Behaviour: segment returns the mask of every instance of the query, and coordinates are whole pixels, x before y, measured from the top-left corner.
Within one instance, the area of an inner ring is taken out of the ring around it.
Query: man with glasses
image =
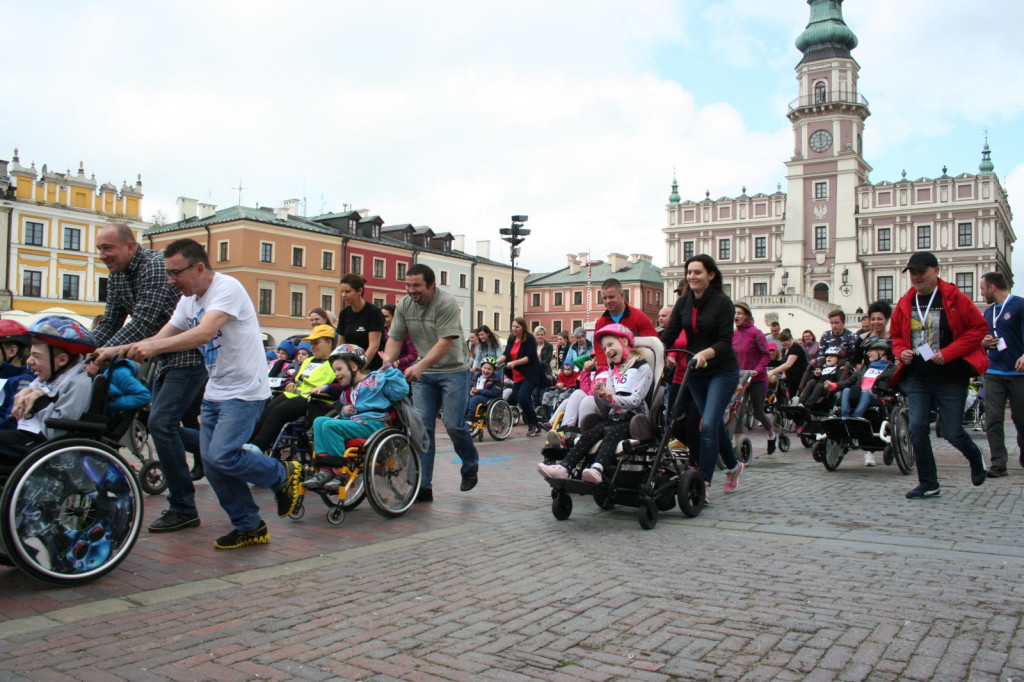
[[[163,253],[139,246],[130,227],[124,223],[112,223],[102,228],[97,234],[97,245],[101,259],[109,271],[106,306],[102,320],[93,333],[102,349],[98,355],[98,363],[90,366],[93,373],[116,356],[119,348],[155,335],[168,321],[181,295],[168,281]],[[168,488],[168,509],[148,527],[150,532],[170,532],[199,526],[200,520],[195,502],[195,490],[185,456],[186,450],[199,456],[199,432],[179,426],[184,413],[201,392],[207,376],[200,353],[195,348],[159,355],[150,374],[152,402],[148,425]]]

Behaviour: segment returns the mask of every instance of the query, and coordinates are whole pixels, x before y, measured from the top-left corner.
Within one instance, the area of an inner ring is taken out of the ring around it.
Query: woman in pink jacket
[[[767,366],[770,356],[764,334],[753,325],[751,309],[745,303],[735,302],[735,329],[733,337],[733,348],[741,370],[754,371],[748,390],[754,417],[763,424],[768,431],[768,454],[772,454],[776,448],[776,436],[771,419],[765,413],[765,399],[767,388]]]

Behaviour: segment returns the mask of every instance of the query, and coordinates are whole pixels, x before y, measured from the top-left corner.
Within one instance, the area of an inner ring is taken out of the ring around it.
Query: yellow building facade
[[[0,238],[6,250],[0,264],[0,312],[12,311],[33,315],[57,308],[64,309],[88,319],[104,312],[108,271],[99,259],[96,244],[97,232],[109,222],[123,222],[129,225],[139,238],[148,225],[141,218],[142,185],[140,177],[133,186],[124,181],[120,189],[111,183],[97,184],[95,175],[88,176],[81,162],[77,173],[49,171],[45,164],[38,171],[33,161],[29,166],[22,165],[16,149],[11,161],[0,160]]]

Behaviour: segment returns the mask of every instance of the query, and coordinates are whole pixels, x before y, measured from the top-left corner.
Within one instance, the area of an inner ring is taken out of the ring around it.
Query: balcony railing
[[[869,103],[863,96],[853,93],[842,94],[836,93],[827,93],[823,98],[815,94],[798,97],[789,103],[789,112],[801,107],[816,106],[824,106],[830,104],[839,103],[858,104],[869,108]]]

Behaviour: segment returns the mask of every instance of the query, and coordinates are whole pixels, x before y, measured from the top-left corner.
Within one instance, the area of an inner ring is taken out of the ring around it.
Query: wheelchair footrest
[[[552,489],[562,491],[570,494],[587,495],[592,495],[605,492],[605,487],[603,484],[591,483],[576,479],[546,479],[552,488]]]

